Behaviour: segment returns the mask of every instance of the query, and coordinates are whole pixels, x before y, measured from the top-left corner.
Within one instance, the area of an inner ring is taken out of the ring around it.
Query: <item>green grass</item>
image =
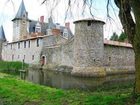
[[[16,61],[0,61],[0,72],[11,73],[15,73],[15,74],[19,73],[19,70],[22,69],[22,62]],[[23,66],[25,69],[26,67],[27,69],[28,65],[24,63]]]
[[[105,89],[101,88],[92,92],[88,91],[72,90],[64,90],[52,88],[44,86],[42,86],[30,83],[30,82],[20,80],[13,76],[0,73],[0,105],[3,103],[5,105],[133,105],[134,102],[133,101],[131,97],[132,87],[132,85],[128,85],[127,87],[123,86],[115,89],[115,87],[108,89]],[[139,97],[136,101],[136,105],[140,105],[140,99]]]

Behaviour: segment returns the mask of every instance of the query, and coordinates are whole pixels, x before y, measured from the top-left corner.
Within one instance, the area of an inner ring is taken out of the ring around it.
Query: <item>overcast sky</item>
[[[119,20],[117,16],[118,12],[118,10],[115,6],[112,0],[109,10],[110,10],[110,16],[114,19],[111,19],[107,18],[106,6],[107,0],[95,0],[93,3],[93,7],[94,5],[92,12],[94,16],[95,19],[98,19],[103,21],[107,23],[105,25],[104,28],[104,38],[108,38],[113,34],[111,33],[116,32],[119,34],[121,33],[122,29]],[[12,40],[13,33],[12,24],[11,20],[14,18],[17,12],[21,2],[21,0],[13,0],[14,4],[13,4],[10,2],[5,2],[8,0],[0,0],[0,25],[3,25],[6,34],[6,38],[10,41]],[[67,6],[66,3],[67,0],[58,0],[62,2],[54,9],[53,16],[54,22],[59,23],[64,26],[64,22],[66,22],[70,21],[71,23],[71,28],[74,33],[74,26],[72,23],[73,21],[84,18],[88,18],[91,17],[89,12],[88,11],[87,13],[88,9],[87,7],[85,10],[86,11],[84,15],[81,15],[81,13],[82,7],[80,6],[73,6],[72,9],[73,16],[69,15],[67,15],[67,19],[65,20]],[[45,21],[47,21],[47,20],[50,15],[49,8],[52,6],[50,5],[41,5],[41,2],[44,0],[24,0],[25,6],[26,9],[28,13],[29,19],[38,20],[40,16],[44,15],[45,17]],[[78,4],[81,5],[82,2]],[[81,0],[76,0],[79,1]]]

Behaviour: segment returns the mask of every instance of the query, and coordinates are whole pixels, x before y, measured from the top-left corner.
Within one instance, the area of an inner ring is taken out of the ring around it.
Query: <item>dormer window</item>
[[[27,14],[25,10],[22,16],[24,18],[28,17],[27,16]]]
[[[68,39],[68,30],[66,29],[64,29],[63,33],[63,37],[67,39]]]
[[[68,33],[63,33],[63,37],[67,39],[68,39]]]
[[[41,32],[41,26],[39,22],[36,24],[35,31],[36,32]]]
[[[25,17],[25,14],[23,14],[23,17]]]
[[[35,32],[41,32],[41,28],[37,28],[36,26]]]

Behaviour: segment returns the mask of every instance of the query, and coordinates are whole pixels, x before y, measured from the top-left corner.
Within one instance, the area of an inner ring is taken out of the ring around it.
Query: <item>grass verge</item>
[[[20,69],[22,69],[22,67],[27,68],[28,66],[29,65],[24,63],[23,65],[22,62],[16,61],[0,61],[0,72],[8,73],[13,74],[18,74]]]

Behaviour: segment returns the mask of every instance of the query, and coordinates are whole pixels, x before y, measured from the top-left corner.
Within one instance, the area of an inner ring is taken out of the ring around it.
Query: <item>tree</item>
[[[118,36],[115,31],[112,36],[111,35],[110,40],[115,41],[123,42],[127,41],[127,35],[123,32]]]
[[[110,39],[110,40],[117,41],[118,41],[118,35],[114,32]]]
[[[118,40],[119,42],[123,42],[127,41],[127,35],[123,32],[122,32],[119,37]]]
[[[140,6],[140,0],[114,0],[114,1],[116,5],[119,9],[119,17],[123,27],[124,31],[127,36],[129,41],[132,45],[135,53],[135,70],[136,68],[135,77],[136,75],[135,87],[134,91],[136,94],[140,94],[140,9],[139,4]],[[89,5],[90,10],[91,9],[93,1],[96,1],[94,0],[83,0],[83,5]],[[68,0],[68,8],[71,7],[71,2],[73,1],[77,1],[75,0]],[[108,10],[108,6],[110,2],[110,0],[106,0],[108,1],[107,4],[107,12]],[[133,12],[135,20],[135,21],[134,23],[134,18],[133,20],[131,12]],[[48,0],[43,0],[43,4],[46,1],[50,1]],[[55,2],[59,0],[54,0]],[[78,1],[81,2],[81,0]],[[108,14],[107,14],[108,16],[110,15]],[[90,12],[92,15],[91,11]]]
[[[128,36],[128,39],[132,45],[135,53],[135,70],[136,68],[135,75],[135,79],[136,77],[135,83],[135,87],[134,91],[136,94],[140,94],[140,7],[139,9],[140,0],[114,0],[115,2],[115,3],[119,9],[119,17],[125,32]],[[132,17],[131,12],[135,13],[134,14],[135,19],[135,23],[134,20]]]

